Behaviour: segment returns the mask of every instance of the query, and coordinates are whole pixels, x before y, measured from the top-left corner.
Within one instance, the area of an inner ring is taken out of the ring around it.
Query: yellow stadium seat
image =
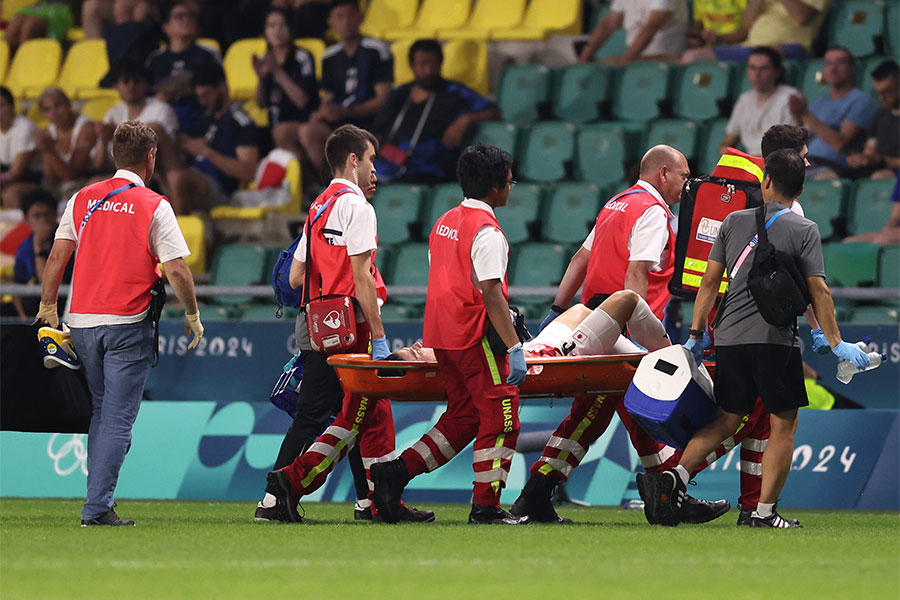
[[[582,9],[580,0],[531,0],[521,25],[517,26],[501,28],[492,28],[490,32],[491,39],[499,41],[508,40],[544,40],[548,35],[563,34],[576,34],[580,32],[582,27]]]
[[[15,98],[36,98],[56,81],[62,57],[61,45],[54,39],[41,38],[26,41],[19,47],[14,57],[5,83]]]
[[[104,94],[98,84],[109,69],[105,39],[88,39],[73,44],[67,53],[60,72],[56,85],[68,94],[71,99],[85,99]]]
[[[296,214],[302,212],[302,172],[299,160],[295,159],[288,162],[284,177],[288,182],[288,189],[291,199],[288,203],[277,206],[268,206],[252,207],[225,205],[213,207],[210,211],[210,216],[215,219],[246,220],[250,221],[264,219],[269,213]],[[251,182],[247,189],[256,190],[255,182]]]
[[[29,6],[36,4],[38,0],[4,0],[2,3],[2,21],[11,21],[15,14],[20,10]]]
[[[383,38],[386,31],[409,28],[415,20],[418,7],[418,0],[371,0],[360,30],[366,35],[377,38]]]
[[[468,19],[471,11],[471,0],[424,0],[418,14],[416,22],[409,26],[404,28],[389,29],[383,32],[383,38],[387,40],[394,40],[406,38],[422,39],[435,37],[438,29],[445,28],[457,28],[463,26]]]
[[[199,274],[205,272],[205,256],[206,252],[204,222],[200,217],[193,215],[176,216],[179,227],[180,228],[191,253],[185,260],[192,273]]]
[[[437,37],[442,40],[459,39],[488,39],[490,30],[495,28],[500,24],[511,26],[517,25],[521,22],[525,12],[526,0],[478,0],[475,4],[474,9],[468,22],[462,26],[452,27],[442,27],[437,30]]]
[[[259,106],[253,98],[243,101],[242,108],[244,111],[258,127],[267,127],[269,123],[269,119],[268,110]]]
[[[49,124],[49,122],[42,112],[37,102],[32,102],[26,112],[26,116],[35,123],[35,124],[39,129],[44,130]]]
[[[9,55],[10,53],[8,44],[5,40],[0,40],[0,83],[4,82],[7,71],[9,64]]]
[[[487,42],[483,40],[471,40],[459,39],[447,42],[443,47],[444,57],[442,72],[444,78],[459,81],[478,92],[482,94],[488,94],[490,83],[488,64],[488,53]]]
[[[263,55],[266,51],[266,41],[262,38],[250,38],[236,41],[228,49],[223,60],[223,66],[226,76],[228,87],[232,98],[238,100],[244,100],[254,97],[256,90],[258,79],[252,65],[252,55]]]
[[[410,38],[395,41],[390,46],[393,57],[394,67],[394,85],[399,86],[408,83],[414,79],[413,73],[409,63],[408,53],[410,47],[415,40]]]
[[[316,77],[321,80],[322,70],[322,56],[326,48],[325,42],[318,38],[299,38],[294,41],[295,45],[308,51],[312,54],[314,61],[316,72]]]
[[[212,38],[198,38],[196,42],[198,45],[213,51],[219,56],[221,57],[221,48],[219,43],[216,39]]]
[[[68,30],[66,37],[67,41],[74,43],[86,39],[86,35],[84,29],[81,27],[73,27]]]
[[[81,110],[81,114],[96,122],[101,122],[110,108],[111,108],[122,101],[117,92],[113,95],[105,95],[92,98],[85,103]]]

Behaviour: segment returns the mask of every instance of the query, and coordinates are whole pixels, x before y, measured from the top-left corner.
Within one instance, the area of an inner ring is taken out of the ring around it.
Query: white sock
[[[611,354],[619,354],[640,353],[646,350],[627,338],[621,335],[619,335],[609,352]]]
[[[621,331],[621,327],[617,321],[601,309],[597,308],[590,313],[578,326],[572,333],[572,340],[575,345],[572,355],[588,355],[607,354],[615,343]]]
[[[690,479],[690,475],[687,471],[683,466],[679,464],[674,467],[674,469],[685,486],[687,485]]]
[[[771,516],[773,513],[774,503],[763,503],[759,502],[757,506],[756,513],[759,517],[764,518]]]
[[[372,501],[367,498],[363,498],[365,499],[358,499],[356,502],[356,507],[363,509],[370,507],[372,505]]]
[[[649,306],[641,296],[639,298],[631,317],[627,322],[628,333],[638,343],[651,352],[672,345],[663,325],[653,313]]]
[[[269,493],[266,493],[262,501],[258,502],[258,506],[264,508],[271,508],[275,506],[277,502],[277,500],[275,496]]]

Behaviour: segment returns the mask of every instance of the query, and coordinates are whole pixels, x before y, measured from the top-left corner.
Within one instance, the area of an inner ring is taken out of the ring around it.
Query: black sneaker
[[[655,492],[656,482],[660,474],[648,472],[643,474],[636,474],[636,481],[637,487],[641,499],[644,503],[644,515],[649,524],[654,525],[659,524],[655,513],[656,499]]]
[[[430,510],[421,510],[405,505],[401,500],[399,508],[399,522],[405,522],[418,523],[435,521],[435,513]],[[380,523],[385,522],[380,513],[376,512],[372,517],[373,522]]]
[[[739,516],[737,522],[737,526],[751,526],[751,518],[752,510],[746,510],[741,508],[739,512]]]
[[[473,504],[468,520],[469,524],[520,525],[530,524],[530,518],[527,516],[516,517],[511,515],[499,507],[491,507]]]
[[[681,519],[684,500],[686,493],[686,487],[677,473],[673,468],[660,473],[656,482],[654,498],[655,507],[654,514],[657,521],[664,526],[677,526]]]
[[[354,520],[363,520],[372,521],[373,517],[371,507],[371,505],[365,507],[361,506],[359,501],[356,501],[354,508]]]
[[[98,526],[135,526],[135,522],[132,520],[121,520],[112,508],[109,511],[93,519],[81,519],[81,527]]]
[[[370,475],[374,484],[373,499],[378,512],[383,522],[390,523],[399,523],[401,516],[400,500],[403,489],[410,479],[407,469],[403,460],[399,458],[391,461],[375,463],[370,467]]]
[[[723,515],[729,511],[731,507],[730,502],[724,499],[716,501],[709,501],[695,498],[685,493],[685,497],[682,508],[681,522],[692,524],[699,524],[711,521]]]
[[[567,524],[571,524],[573,520],[558,516],[552,502],[553,493],[560,481],[541,475],[532,475],[528,480],[520,495],[509,511],[513,517],[528,517],[533,522]]]
[[[287,522],[302,522],[303,520],[297,510],[297,506],[299,499],[298,495],[294,491],[287,476],[282,469],[268,473],[266,491],[276,497],[277,503],[282,506],[287,518]]]
[[[776,505],[773,509],[772,514],[767,517],[760,517],[755,510],[751,513],[749,527],[792,528],[803,528],[798,519],[785,519],[778,514]]]
[[[275,506],[269,507],[265,507],[259,504],[256,509],[254,519],[255,521],[266,522],[284,522],[286,523],[293,522],[288,514],[288,512],[280,502],[276,502]]]

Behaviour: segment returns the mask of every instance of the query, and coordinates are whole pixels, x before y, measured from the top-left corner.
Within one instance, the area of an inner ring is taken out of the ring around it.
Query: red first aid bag
[[[315,350],[329,355],[348,352],[357,344],[357,332],[356,313],[353,300],[350,296],[336,295],[320,297],[309,301],[305,308],[311,346]]]

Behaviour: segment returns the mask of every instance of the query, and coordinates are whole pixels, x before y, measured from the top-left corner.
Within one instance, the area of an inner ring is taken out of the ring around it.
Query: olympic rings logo
[[[74,472],[80,467],[86,477],[88,473],[87,466],[87,449],[84,439],[86,434],[72,434],[72,438],[55,449],[57,438],[64,434],[54,433],[49,440],[47,447],[47,454],[54,462],[54,467],[57,474],[61,476],[66,476]],[[72,458],[68,458],[71,453]]]

